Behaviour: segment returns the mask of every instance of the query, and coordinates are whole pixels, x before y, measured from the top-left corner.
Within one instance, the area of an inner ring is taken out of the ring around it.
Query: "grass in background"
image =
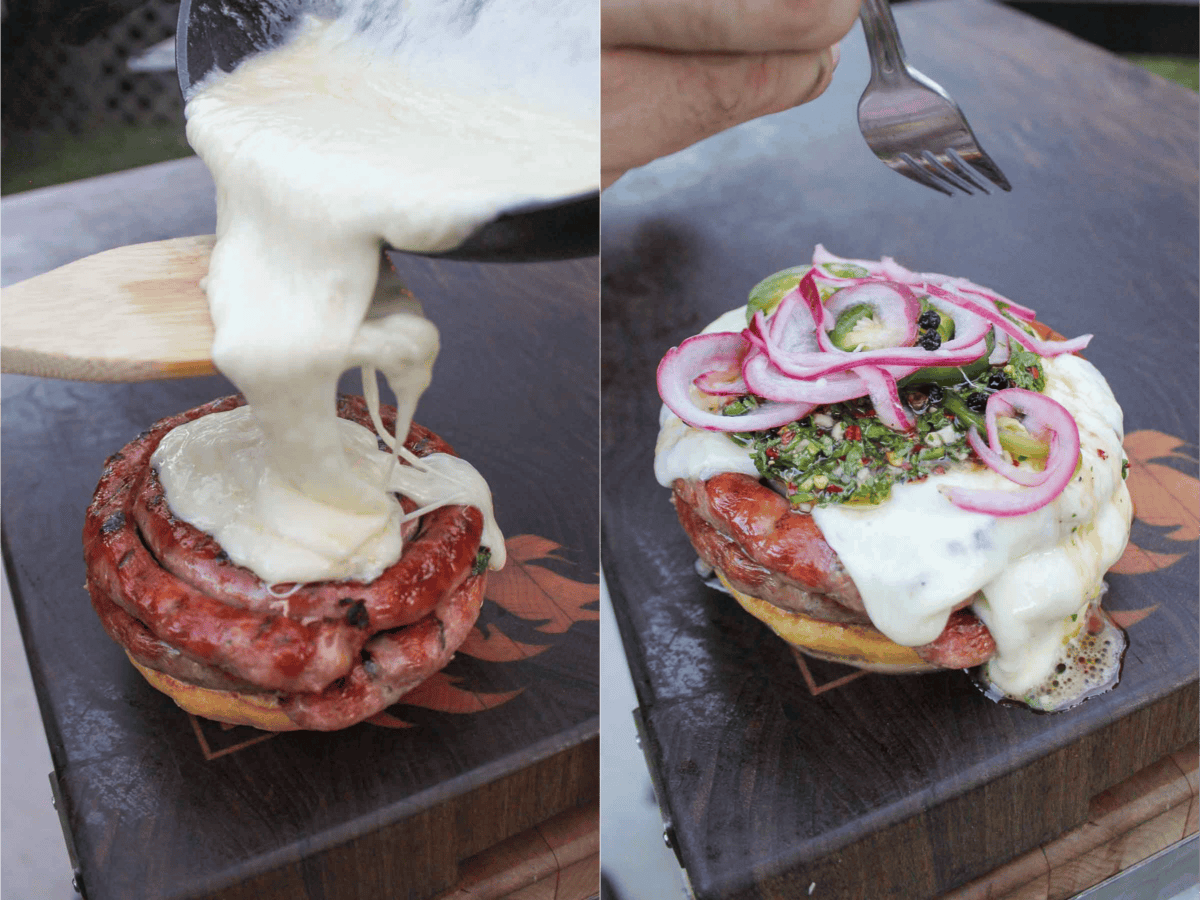
[[[1196,59],[1188,57],[1126,54],[1122,56],[1127,60],[1171,81],[1175,82],[1194,91],[1200,91],[1200,66]]]
[[[65,132],[47,133],[25,133],[9,130],[5,131],[0,170],[0,193],[5,195],[40,187],[57,184],[192,155],[192,151],[184,136],[184,127],[181,123],[101,126],[80,135]]]

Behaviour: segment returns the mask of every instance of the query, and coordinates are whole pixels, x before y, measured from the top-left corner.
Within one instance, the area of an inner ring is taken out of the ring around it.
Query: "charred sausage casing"
[[[322,730],[343,728],[376,714],[447,664],[473,626],[482,604],[486,573],[476,571],[484,517],[475,507],[456,505],[437,508],[406,527],[402,557],[370,584],[350,581],[268,586],[248,570],[234,564],[211,537],[172,515],[149,459],[165,434],[184,422],[242,405],[241,397],[227,397],[159,421],[108,460],[86,516],[83,538],[89,595],[106,632],[139,664],[193,689],[265,698],[287,716],[288,727]],[[404,444],[417,456],[454,452],[439,436],[414,423]],[[362,398],[340,397],[338,415],[371,429],[370,415]],[[395,409],[381,409],[384,426],[394,427]]]

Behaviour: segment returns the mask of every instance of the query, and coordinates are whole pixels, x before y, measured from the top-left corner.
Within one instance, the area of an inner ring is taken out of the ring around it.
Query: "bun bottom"
[[[896,644],[872,626],[824,621],[799,613],[784,610],[766,601],[743,593],[731,586],[722,572],[716,569],[716,574],[726,589],[748,613],[761,621],[786,642],[807,656],[883,674],[914,674],[938,671],[938,667],[922,659],[913,648]]]
[[[166,694],[181,708],[187,712],[208,719],[235,725],[247,725],[261,730],[275,732],[300,729],[282,710],[276,697],[267,694],[259,695],[215,690],[190,684],[139,664],[130,655],[130,661],[152,687]]]

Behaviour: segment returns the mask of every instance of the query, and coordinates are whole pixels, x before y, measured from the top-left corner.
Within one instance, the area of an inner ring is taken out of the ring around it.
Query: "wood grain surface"
[[[146,684],[104,633],[86,598],[80,538],[83,514],[106,457],[158,418],[228,393],[232,386],[218,376],[132,384],[96,384],[9,375],[3,377],[3,551],[62,799],[61,808],[89,900],[149,898],[427,898],[458,883],[460,861],[598,796],[598,634],[594,609],[537,621],[487,601],[479,627],[523,650],[510,662],[460,655],[445,669],[462,711],[404,704],[391,708],[393,727],[365,724],[334,734],[298,733],[270,736],[244,728],[224,728],[189,717]],[[535,536],[527,587],[557,602],[556,586],[595,585],[598,568],[597,356],[597,259],[526,265],[477,265],[397,256],[397,267],[441,332],[442,351],[416,417],[443,436],[488,478],[506,537]],[[6,198],[2,204],[4,278],[18,280],[103,248],[81,222],[103,222],[112,246],[213,231],[212,193],[191,160]],[[167,220],[146,222],[146,209],[159,210]]]
[[[599,858],[600,846],[598,825],[599,805],[595,803],[562,813],[534,828],[508,839],[464,862],[460,883],[437,900],[584,900],[599,893]]]
[[[209,234],[123,246],[95,254],[2,289],[0,309],[4,324],[0,357],[4,372],[93,381],[130,381],[215,374],[211,359],[213,326],[200,280],[207,274],[209,258],[215,238]]]
[[[1066,900],[1198,832],[1197,748],[1192,746],[1164,757],[1091,799],[1086,823],[945,896],[940,900]]]
[[[872,156],[856,129],[855,106],[869,74],[860,30],[850,33],[831,89],[812,104],[738,128],[626,176],[604,194],[602,219],[602,552],[607,580],[638,694],[643,744],[682,865],[698,898],[928,898],[951,890],[1085,822],[1093,796],[1197,737],[1197,213],[1197,96],[1020,14],[979,0],[917,0],[895,10],[911,63],[944,86],[962,106],[982,144],[1014,185],[1012,194],[948,198],[899,177]],[[1110,574],[1106,606],[1136,618],[1119,688],[1066,713],[1050,717],[990,703],[961,672],[888,678],[812,661],[801,672],[785,646],[727,597],[703,586],[692,569],[694,555],[651,469],[659,409],[653,375],[661,354],[734,305],[765,275],[809,260],[818,241],[838,255],[873,258],[888,254],[914,269],[966,276],[1036,308],[1063,335],[1096,334],[1086,354],[1107,376],[1125,410],[1127,447],[1156,447],[1138,456],[1135,547],[1122,574]]]

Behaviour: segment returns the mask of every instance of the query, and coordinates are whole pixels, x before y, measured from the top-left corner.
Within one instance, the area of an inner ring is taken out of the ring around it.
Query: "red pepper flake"
[[[1029,366],[1029,372],[1035,379],[1041,377],[1039,369],[1037,366]]]
[[[837,485],[830,484],[824,489],[828,493],[839,494],[843,492],[843,488]]]
[[[1097,452],[1101,459],[1108,459],[1106,452],[1102,449],[1098,449]]]
[[[862,432],[860,427],[856,425],[851,425],[846,428],[845,435],[846,439],[853,441],[858,441],[862,439]]]

